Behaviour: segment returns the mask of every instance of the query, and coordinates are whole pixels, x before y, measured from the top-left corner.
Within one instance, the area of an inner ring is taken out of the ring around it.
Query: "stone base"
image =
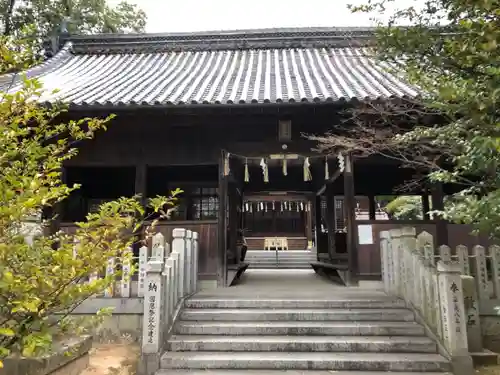
[[[474,353],[470,353],[473,363],[475,367],[482,366],[487,366],[498,365],[499,363],[498,359],[499,355],[497,353],[487,350],[483,350],[482,352]]]
[[[89,360],[88,354],[92,346],[92,336],[84,336],[86,337],[74,338],[65,341],[57,345],[53,353],[39,358],[7,358],[3,360],[4,368],[0,369],[0,375],[78,375],[87,367]]]

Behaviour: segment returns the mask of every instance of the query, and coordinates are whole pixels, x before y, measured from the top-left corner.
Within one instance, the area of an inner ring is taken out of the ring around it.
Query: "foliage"
[[[145,211],[140,202],[140,197],[125,197],[102,205],[97,213],[89,214],[85,222],[78,223],[76,232],[71,234],[57,233],[50,236],[39,235],[29,244],[25,241],[26,227],[24,223],[28,218],[39,217],[44,209],[53,207],[68,197],[78,186],[66,186],[61,179],[61,170],[63,163],[77,154],[76,143],[92,139],[99,132],[104,130],[113,117],[62,121],[65,109],[62,105],[42,106],[36,104],[43,91],[38,81],[24,78],[14,93],[0,93],[0,200],[0,359],[8,354],[38,355],[50,350],[53,339],[62,334],[78,334],[84,327],[81,321],[72,319],[68,314],[88,298],[113,286],[114,281],[109,276],[92,282],[90,276],[102,270],[111,256],[129,261],[131,256],[129,249],[137,237],[137,233],[144,228],[142,218]],[[160,196],[150,199],[149,203],[157,217],[145,230],[146,236],[150,236],[158,220],[168,216],[180,191],[176,189],[168,198]],[[17,70],[20,59],[13,54],[1,60],[4,71]],[[9,52],[7,48],[2,48],[0,52]],[[120,270],[114,275],[120,278]]]
[[[0,30],[3,30],[3,35],[17,35],[28,25],[36,25],[35,36],[40,39],[46,38],[62,31],[63,24],[65,24],[68,32],[85,34],[108,33],[143,32],[146,24],[146,14],[135,5],[124,1],[113,7],[107,4],[106,0],[0,0]]]
[[[381,153],[421,172],[423,178],[417,181],[419,185],[427,181],[455,184],[459,191],[441,215],[452,221],[473,224],[476,230],[500,239],[500,113],[498,109],[500,98],[500,0],[469,1],[465,0],[428,0],[424,3],[416,1],[393,12],[387,21],[380,21],[376,34],[376,45],[367,51],[387,66],[389,71],[400,76],[420,90],[421,95],[413,99],[389,100],[383,102],[365,102],[353,110],[349,119],[349,130],[339,137],[329,134],[317,138],[320,149],[335,152],[342,150],[356,152],[361,156]],[[370,12],[376,20],[379,15],[386,15],[394,0],[369,0],[366,5],[351,8],[355,12]]]
[[[421,198],[420,196],[399,196],[389,202],[385,207],[385,211],[390,215],[396,219],[403,220],[423,220],[423,214]]]

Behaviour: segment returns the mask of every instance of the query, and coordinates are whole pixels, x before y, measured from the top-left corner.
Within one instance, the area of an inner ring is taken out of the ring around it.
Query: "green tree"
[[[456,184],[459,190],[441,215],[454,222],[473,224],[476,230],[500,239],[500,115],[498,104],[500,100],[500,0],[469,1],[465,0],[438,0],[416,1],[391,13],[387,10],[399,4],[391,0],[369,0],[366,5],[350,8],[355,12],[370,12],[378,23],[375,38],[375,46],[366,50],[373,58],[386,63],[387,69],[420,89],[421,95],[417,98],[364,103],[352,110],[349,131],[342,136],[333,137],[329,134],[315,138],[322,149],[333,151],[348,150],[363,156],[379,153],[422,171],[422,180]],[[382,14],[386,21],[380,21]],[[414,130],[408,131],[409,124]]]
[[[113,7],[107,4],[106,0],[0,0],[0,29],[4,35],[16,35],[28,25],[36,25],[36,36],[43,39],[63,31],[61,27],[66,26],[68,32],[85,34],[106,33],[143,32],[146,24],[146,14],[135,5],[124,1]]]
[[[102,270],[110,256],[130,263],[130,248],[144,223],[141,218],[145,211],[140,202],[140,197],[125,197],[102,205],[97,213],[89,214],[84,222],[77,223],[76,233],[70,234],[58,233],[48,236],[39,235],[30,243],[25,240],[26,230],[25,221],[32,217],[39,217],[42,210],[60,203],[80,186],[66,186],[61,179],[61,169],[64,162],[76,155],[78,151],[74,146],[75,142],[90,140],[98,133],[104,130],[113,117],[102,118],[89,118],[66,122],[60,120],[66,108],[57,104],[51,107],[37,105],[37,101],[43,90],[37,81],[23,78],[23,87],[14,93],[0,93],[0,200],[0,366],[3,357],[17,353],[26,356],[42,354],[50,350],[53,340],[61,335],[80,333],[87,323],[70,317],[70,312],[91,296],[101,293],[114,285],[114,277],[105,277],[91,282],[91,275]],[[18,41],[3,37],[0,41],[0,68],[4,71],[20,70],[24,63],[9,46],[23,46]],[[167,217],[174,205],[179,191],[172,191],[169,198],[160,196],[150,199],[149,203],[157,217],[146,229],[146,237],[150,237],[158,220]]]

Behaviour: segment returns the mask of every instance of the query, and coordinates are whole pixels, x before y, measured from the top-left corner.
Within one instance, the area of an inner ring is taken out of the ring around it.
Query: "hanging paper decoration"
[[[244,206],[244,210],[245,212],[249,212],[249,205],[247,201]]]
[[[338,160],[339,168],[341,172],[344,172],[345,166],[345,159],[341,152],[340,154],[339,152],[338,156]]]
[[[249,175],[248,160],[249,159],[245,158],[244,176],[244,182],[248,183],[249,181]]]
[[[262,202],[260,202],[260,207],[261,211],[264,210],[264,203]]]
[[[284,204],[284,209],[287,210],[288,210],[288,204],[287,206],[288,202],[285,201]]]
[[[300,210],[300,206],[297,202],[296,204],[296,211],[299,212]]]
[[[328,157],[325,157],[325,180],[328,180],[330,177],[329,172]]]
[[[264,182],[267,183],[269,182],[269,174],[268,167],[266,163],[264,158],[262,158],[260,164],[260,165],[262,169]]]
[[[300,202],[300,206],[302,211],[304,211],[304,206],[303,202]]]
[[[275,208],[275,201],[272,201],[272,209],[274,212]]]
[[[253,205],[251,202],[249,205],[249,212],[252,213],[253,211]]]
[[[230,153],[227,153],[225,157],[224,164],[224,176],[228,176],[230,172],[230,164],[229,160],[230,156]]]
[[[280,205],[280,209],[282,213],[284,210],[284,202],[281,202]]]
[[[282,162],[282,171],[284,176],[287,176],[288,172],[287,174],[287,161],[286,157],[285,157]]]
[[[266,213],[268,210],[268,205],[267,201],[264,205],[265,211]]]
[[[306,157],[304,161],[303,171],[304,173],[304,181],[310,181],[312,180],[312,176],[310,170],[310,166],[309,157]]]

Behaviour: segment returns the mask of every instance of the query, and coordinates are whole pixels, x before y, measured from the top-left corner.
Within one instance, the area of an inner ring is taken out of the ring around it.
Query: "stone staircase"
[[[316,261],[316,253],[308,250],[298,250],[278,251],[278,259],[276,256],[276,251],[272,250],[248,250],[246,255],[245,262],[249,264],[249,268],[257,268],[264,269],[281,268],[290,269],[311,268],[310,263]]]
[[[255,298],[220,296],[196,296],[186,301],[185,306],[169,340],[167,352],[161,357],[161,368],[156,375],[204,374],[250,375],[283,374],[291,375],[308,374],[330,374],[335,371],[344,374],[376,374],[388,371],[399,373],[442,373],[450,371],[450,362],[438,354],[436,343],[424,335],[424,327],[415,322],[414,312],[406,308],[402,301],[379,293],[351,295],[336,293],[333,287],[330,292],[338,297],[330,299],[308,299],[259,297]]]

